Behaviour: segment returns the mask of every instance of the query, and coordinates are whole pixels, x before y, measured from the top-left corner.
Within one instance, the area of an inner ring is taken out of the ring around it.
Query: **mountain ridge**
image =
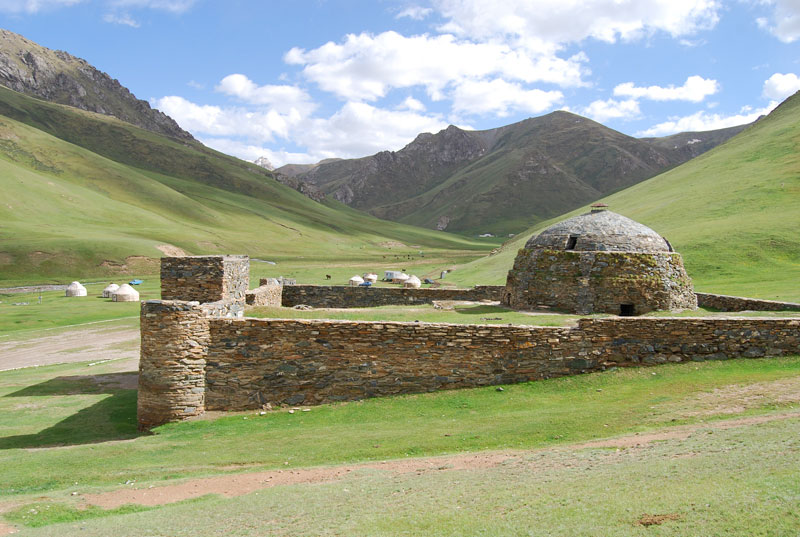
[[[745,126],[706,132],[684,133],[665,138],[638,139],[625,135],[591,120],[565,111],[558,111],[509,125],[481,131],[467,131],[452,125],[437,133],[422,133],[399,151],[383,151],[367,157],[319,163],[297,174],[299,178],[313,184],[336,200],[384,219],[464,233],[492,232],[502,234],[519,231],[541,220],[549,218],[653,176],[702,153],[740,132]]]

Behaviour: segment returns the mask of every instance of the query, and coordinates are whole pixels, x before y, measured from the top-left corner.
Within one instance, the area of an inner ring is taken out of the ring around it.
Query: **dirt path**
[[[139,329],[129,321],[115,321],[107,323],[96,323],[60,330],[36,332],[32,338],[30,332],[21,337],[13,337],[9,339],[0,339],[0,371],[18,368],[71,362],[98,361],[113,359],[138,359],[139,351]]]
[[[510,463],[520,464],[537,469],[571,465],[570,459],[554,461],[547,457],[530,460],[531,455],[548,451],[568,454],[578,450],[596,448],[646,448],[654,442],[669,440],[683,440],[699,430],[723,430],[779,420],[800,418],[800,410],[783,413],[684,426],[679,426],[650,433],[628,435],[620,437],[541,450],[486,452],[435,457],[392,460],[379,463],[368,463],[327,467],[263,471],[192,479],[177,484],[145,488],[126,488],[98,494],[86,494],[81,497],[82,506],[94,505],[107,509],[119,507],[126,504],[157,506],[211,494],[234,497],[276,486],[327,482],[340,479],[355,471],[367,469],[381,470],[393,475],[439,471],[465,470],[491,468]]]

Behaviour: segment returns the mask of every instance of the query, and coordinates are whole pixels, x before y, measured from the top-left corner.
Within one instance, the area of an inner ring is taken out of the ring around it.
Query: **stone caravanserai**
[[[194,256],[161,258],[162,299],[141,302],[141,347],[138,400],[138,420],[141,430],[203,414],[207,410],[243,410],[290,405],[311,405],[389,395],[522,382],[626,366],[794,354],[800,352],[800,318],[700,318],[628,317],[656,309],[696,308],[697,303],[729,312],[743,309],[800,310],[800,305],[693,292],[679,255],[655,231],[608,211],[597,211],[554,225],[530,241],[519,252],[506,286],[482,286],[471,289],[391,288],[298,285],[285,287],[273,279],[262,280],[259,287],[249,291],[249,258],[245,256]],[[362,307],[366,305],[422,304],[440,300],[487,300],[503,301],[516,309],[549,308],[583,313],[598,311],[618,314],[608,318],[578,320],[576,326],[552,327],[404,322],[244,318],[245,306],[291,306],[301,303],[314,307]]]

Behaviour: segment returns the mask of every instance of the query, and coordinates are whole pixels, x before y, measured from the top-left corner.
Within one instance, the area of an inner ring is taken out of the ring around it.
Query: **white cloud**
[[[763,89],[763,95],[768,98],[779,101],[782,101],[800,90],[800,79],[796,74],[790,73],[784,74],[776,73],[764,82]]]
[[[185,129],[195,133],[216,136],[241,136],[261,142],[273,141],[276,137],[287,138],[292,127],[303,121],[304,117],[296,112],[284,115],[273,109],[256,112],[241,108],[230,107],[226,108],[209,105],[198,105],[179,96],[166,96],[153,102],[154,106],[173,118]]]
[[[103,20],[108,23],[126,25],[136,29],[141,25],[127,13],[122,13],[116,14],[112,13],[108,13],[104,15]]]
[[[403,18],[410,18],[416,20],[422,20],[433,12],[433,8],[426,8],[414,5],[407,8],[401,11],[394,17],[398,19]]]
[[[681,132],[702,131],[720,129],[750,123],[772,111],[780,103],[773,101],[766,106],[755,110],[749,107],[745,107],[737,114],[727,116],[719,114],[712,114],[702,111],[688,116],[671,118],[667,121],[656,125],[636,134],[644,137],[663,136]]]
[[[154,9],[176,13],[182,13],[190,9],[196,2],[196,0],[110,0],[110,5],[121,8],[145,8]]]
[[[701,30],[711,28],[719,21],[718,12],[721,8],[721,2],[714,0],[596,0],[507,0],[501,2],[487,2],[483,0],[434,0],[434,6],[450,21],[443,26],[441,30],[475,38],[505,37],[536,44],[529,38],[534,35],[540,43],[562,44],[581,41],[589,37],[612,43],[618,40],[631,40],[657,32],[664,32],[674,37],[689,35]]]
[[[437,116],[429,116],[410,111],[385,110],[365,103],[349,102],[329,118],[318,118],[305,123],[298,129],[293,138],[299,144],[308,148],[310,153],[320,155],[324,158],[337,157],[353,158],[368,155],[384,150],[396,150],[402,148],[421,132],[437,132],[448,125]]]
[[[295,86],[285,85],[269,85],[259,86],[242,74],[232,74],[223,78],[215,89],[220,92],[240,99],[251,104],[269,106],[282,113],[290,113],[293,109],[307,116],[315,107],[310,96],[303,90]]]
[[[612,119],[633,119],[640,115],[639,103],[634,99],[622,100],[606,99],[608,100],[597,100],[592,102],[589,106],[582,109],[580,113],[598,122],[603,123]]]
[[[0,11],[10,13],[35,13],[61,7],[68,7],[82,2],[84,0],[0,0]]]
[[[500,117],[507,117],[510,113],[519,111],[531,113],[539,113],[549,109],[564,99],[561,91],[545,91],[537,89],[524,89],[519,83],[510,83],[501,79],[495,79],[490,81],[464,81],[456,87],[453,94],[453,108],[455,112],[466,114],[495,114]]]
[[[632,82],[623,83],[615,87],[613,92],[615,96],[638,99],[642,98],[659,101],[667,101],[682,100],[692,102],[700,102],[707,96],[715,94],[719,89],[719,85],[717,81],[712,79],[704,79],[702,76],[689,76],[683,86],[677,87],[670,85],[667,87],[656,86],[640,87],[635,86]]]
[[[256,145],[228,138],[224,138],[206,137],[207,138],[200,138],[201,143],[224,153],[238,157],[245,160],[252,161],[262,156],[266,157],[275,167],[279,167],[285,164],[291,163],[298,164],[315,163],[320,161],[323,157],[318,157],[305,153],[287,151],[282,149],[278,150],[271,149],[260,145]]]
[[[418,112],[424,111],[427,107],[422,102],[416,99],[409,95],[397,108],[401,110],[408,110]]]
[[[775,36],[782,42],[789,43],[796,41],[800,36],[800,1],[796,0],[761,0],[761,3],[773,6],[773,11],[770,19],[764,18],[757,19],[757,23],[763,28],[767,30]]]
[[[583,64],[588,59],[581,53],[565,59],[553,55],[531,54],[504,44],[493,42],[478,43],[457,40],[453,35],[420,35],[408,37],[389,31],[374,36],[370,34],[347,35],[343,43],[329,43],[309,51],[293,47],[285,56],[285,62],[303,66],[303,74],[324,90],[347,100],[376,100],[385,96],[391,89],[423,86],[433,100],[443,99],[447,88],[468,80],[499,76],[505,79],[527,83],[542,82],[566,86],[583,86],[582,76],[586,71]]]

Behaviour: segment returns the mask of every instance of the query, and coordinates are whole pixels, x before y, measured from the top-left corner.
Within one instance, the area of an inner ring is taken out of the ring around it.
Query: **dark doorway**
[[[620,307],[620,316],[635,316],[635,306],[632,304],[621,304]]]
[[[578,237],[576,236],[569,236],[566,246],[566,250],[573,250],[575,249]]]

